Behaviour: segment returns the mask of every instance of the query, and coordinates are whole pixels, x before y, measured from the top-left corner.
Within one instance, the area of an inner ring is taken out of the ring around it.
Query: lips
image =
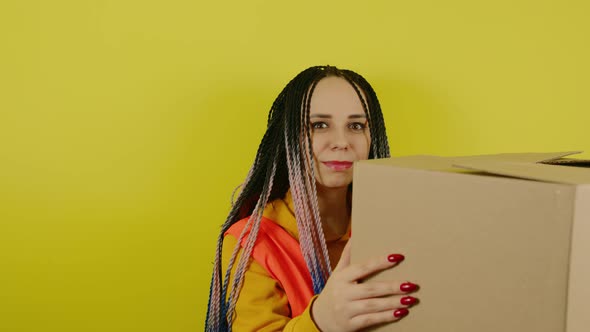
[[[353,165],[353,162],[345,161],[327,161],[322,163],[327,166],[327,167],[336,171],[342,171],[350,169]]]

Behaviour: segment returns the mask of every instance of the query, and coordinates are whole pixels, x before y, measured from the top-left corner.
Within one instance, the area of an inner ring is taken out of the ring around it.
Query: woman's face
[[[343,78],[332,76],[319,81],[311,98],[310,110],[311,134],[316,180],[318,185],[331,188],[347,187],[352,181],[352,167],[354,161],[368,159],[371,141],[367,119],[361,101],[353,87]]]

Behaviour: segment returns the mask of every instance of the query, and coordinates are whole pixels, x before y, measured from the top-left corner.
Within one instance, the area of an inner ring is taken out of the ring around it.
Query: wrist
[[[312,299],[310,303],[310,310],[309,308],[310,316],[311,320],[315,326],[320,332],[321,332],[325,331],[319,326],[317,318],[319,316],[317,310],[317,301],[319,297],[320,296],[316,295]]]

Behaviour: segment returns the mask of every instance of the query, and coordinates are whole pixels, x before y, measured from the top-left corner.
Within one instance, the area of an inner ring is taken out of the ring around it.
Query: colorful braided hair
[[[337,76],[347,80],[356,91],[363,106],[370,129],[371,143],[369,159],[389,157],[389,147],[381,109],[376,94],[368,82],[361,76],[349,70],[343,70],[330,66],[317,66],[306,69],[290,81],[275,100],[268,115],[267,129],[260,144],[253,164],[222,228],[218,240],[212,277],[205,330],[211,332],[230,331],[236,302],[243,282],[245,271],[257,237],[264,208],[268,202],[284,197],[289,189],[292,193],[301,249],[312,279],[314,294],[320,294],[331,272],[331,267],[319,213],[314,170],[309,118],[311,97],[318,82],[327,76]],[[222,271],[221,262],[223,235],[235,222],[250,216],[237,244],[247,236],[241,257],[237,262],[237,268],[231,285],[229,285],[229,276],[241,246],[237,245],[230,260],[227,271]]]

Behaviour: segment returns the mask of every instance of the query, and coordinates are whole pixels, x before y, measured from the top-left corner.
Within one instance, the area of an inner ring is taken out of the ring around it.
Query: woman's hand
[[[418,302],[416,298],[408,295],[417,290],[418,286],[409,282],[392,282],[380,281],[360,283],[362,279],[377,272],[393,267],[404,259],[404,255],[394,254],[384,257],[379,257],[360,264],[350,264],[350,240],[345,247],[338,263],[320,295],[315,300],[311,309],[312,316],[319,329],[324,332],[336,332],[357,331],[375,325],[396,321],[410,313],[407,308]]]

